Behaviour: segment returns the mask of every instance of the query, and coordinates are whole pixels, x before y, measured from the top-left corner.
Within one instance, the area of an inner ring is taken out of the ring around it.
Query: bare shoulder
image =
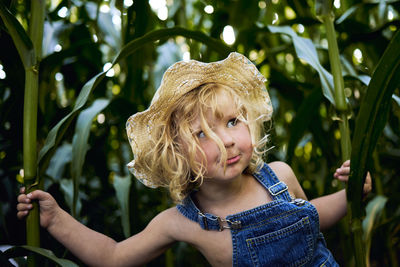
[[[164,232],[170,233],[169,232],[174,229],[173,228],[176,224],[177,221],[179,221],[179,213],[175,207],[173,207],[165,210],[161,212],[156,216],[153,218],[148,227],[152,227],[160,229]]]
[[[274,172],[280,181],[284,182],[288,187],[290,193],[296,197],[306,199],[305,193],[301,187],[295,174],[291,167],[286,163],[281,161],[275,161],[268,164],[270,167]]]
[[[165,210],[159,214],[152,220],[151,224],[154,224],[154,227],[157,227],[163,231],[171,240],[188,242],[188,238],[194,233],[194,229],[198,228],[198,224],[190,220],[181,214],[176,207],[172,207],[166,210]]]

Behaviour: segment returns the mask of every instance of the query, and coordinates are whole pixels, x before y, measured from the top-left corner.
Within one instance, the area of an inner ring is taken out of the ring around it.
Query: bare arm
[[[311,201],[317,209],[319,214],[320,220],[321,229],[326,229],[332,226],[343,217],[346,215],[347,209],[347,197],[345,189],[341,190],[341,191],[315,199]],[[350,173],[350,160],[346,160],[334,173],[334,178],[347,183]],[[371,191],[372,187],[372,183],[370,173],[367,173],[364,186],[364,195],[366,195]]]
[[[317,198],[309,201],[314,205],[318,212],[320,223],[320,229],[323,230],[327,229],[332,226],[345,216],[347,211],[347,203],[346,192],[344,189],[335,193]],[[275,173],[279,173],[279,179],[286,183],[292,196],[298,198],[307,199],[307,198],[293,171],[290,166],[283,162],[276,161],[269,164]],[[345,161],[341,167],[336,170],[334,177],[345,182],[348,180],[350,172],[350,161]],[[364,195],[371,191],[371,177],[369,173],[368,174],[365,181],[364,190]]]
[[[18,211],[17,216],[22,219],[31,208],[31,201],[35,199],[39,200],[41,226],[47,229],[51,235],[60,242],[82,261],[91,266],[139,266],[153,259],[165,251],[174,241],[173,237],[170,235],[169,226],[173,222],[172,213],[167,210],[155,217],[143,231],[123,241],[118,243],[112,239],[102,234],[92,230],[77,221],[65,211],[60,208],[50,194],[37,190],[28,195],[22,194],[18,197],[19,203],[17,207]]]
[[[343,217],[346,213],[346,207],[347,203],[345,191],[343,190],[332,194],[328,195],[314,199],[310,201],[316,208],[318,212],[320,223],[320,229],[325,230],[333,225]],[[286,183],[288,187],[289,191],[292,196],[296,198],[307,199],[307,198],[293,171],[290,166],[283,162],[274,162],[269,165],[272,167],[275,173],[279,173],[279,179]]]
[[[346,215],[347,211],[347,203],[346,192],[343,188],[343,190],[324,196],[314,199],[310,201],[316,208],[318,212],[319,216],[320,224],[320,229],[325,230],[330,228]]]
[[[316,208],[318,212],[320,221],[320,229],[323,230],[327,229],[332,226],[345,216],[347,211],[347,204],[346,191],[342,189],[341,191],[314,199],[310,201]],[[282,162],[274,162],[270,164],[275,173],[279,173],[279,178],[287,184],[290,192],[294,197],[298,198],[307,199],[307,198],[294,173],[290,166]],[[336,170],[334,177],[342,181],[347,181],[350,171],[350,161],[345,161],[341,167]],[[371,189],[371,178],[369,173],[366,178],[366,182],[364,186],[364,193],[368,193]]]

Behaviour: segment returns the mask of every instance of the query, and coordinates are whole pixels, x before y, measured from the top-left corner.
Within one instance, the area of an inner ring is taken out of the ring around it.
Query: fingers
[[[370,173],[368,171],[363,188],[363,192],[365,196],[366,195],[372,190],[372,181]]]
[[[23,194],[23,193],[19,195],[17,199],[18,200],[17,209],[17,218],[21,219],[27,215],[32,208],[31,199],[27,197],[27,195]],[[24,190],[20,190],[23,192],[24,192]]]
[[[344,163],[340,168],[336,169],[335,173],[334,174],[334,178],[335,178],[341,181],[348,181],[348,178],[350,174],[350,167],[344,166]]]
[[[29,211],[33,208],[33,206],[32,204],[20,203],[18,204],[17,205],[17,210],[18,210],[17,214],[17,218],[20,219],[21,219],[28,215]]]
[[[350,167],[350,160],[347,160],[344,162],[343,163],[341,167]]]
[[[335,178],[341,181],[347,182],[350,174],[350,160],[345,160],[347,161],[343,162],[341,166],[337,169],[336,170],[334,174],[334,178]]]
[[[49,195],[48,193],[41,190],[36,190],[34,191],[33,191],[25,195],[29,200],[40,200],[38,201],[45,200],[48,196]],[[23,195],[22,193],[21,195]]]
[[[21,219],[25,217],[33,207],[32,203],[32,199],[33,200],[37,199],[40,200],[44,199],[47,193],[43,191],[39,190],[36,190],[28,194],[25,194],[25,189],[23,186],[20,190],[21,194],[17,197],[18,204],[17,205],[17,218]]]

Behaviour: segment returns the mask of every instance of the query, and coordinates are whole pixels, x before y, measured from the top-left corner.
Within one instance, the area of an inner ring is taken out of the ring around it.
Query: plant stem
[[[339,122],[339,126],[341,137],[341,146],[342,162],[351,158],[351,144],[348,117],[347,119],[348,111],[344,89],[344,82],[341,69],[340,56],[336,38],[336,32],[334,26],[334,16],[329,1],[319,1],[320,18],[325,26],[328,43],[328,50],[330,62],[334,83],[334,93],[335,107],[340,118]],[[361,217],[354,214],[350,205],[348,205],[348,212],[350,220],[350,224],[353,241],[355,261],[356,266],[366,266],[366,253],[363,241],[363,230],[361,226]],[[355,208],[357,209],[361,209],[361,204]],[[360,214],[359,212],[355,214]]]
[[[26,70],[25,75],[24,113],[23,126],[23,155],[24,177],[24,182],[27,193],[28,193],[36,189],[38,184],[36,175],[37,165],[37,152],[36,148],[37,126],[37,115],[38,93],[38,74],[37,70],[33,68]],[[33,208],[27,217],[26,223],[27,245],[39,247],[40,245],[39,213],[38,202],[33,203]],[[28,266],[36,266],[35,261],[31,255],[28,259]]]
[[[339,128],[341,135],[341,140],[342,162],[346,161],[346,160],[350,159],[351,155],[351,143],[349,125],[348,119],[346,113],[341,113],[341,116],[339,124]]]
[[[325,14],[322,18],[326,31],[329,49],[328,50],[331,68],[331,71],[333,76],[335,89],[334,92],[334,97],[335,101],[336,109],[340,111],[347,111],[347,106],[344,91],[344,81],[342,76],[340,59],[338,46],[336,40],[336,34],[333,23],[334,17],[330,14]]]
[[[44,21],[44,15],[45,5],[44,0],[36,0],[31,2],[31,12],[30,35],[35,51],[35,59],[33,59],[32,65],[25,68],[25,85],[23,123],[23,154],[24,176],[24,182],[28,193],[38,188],[39,182],[37,175],[37,119],[38,97],[39,78],[38,65],[40,61],[42,46],[42,41]],[[27,241],[27,245],[39,247],[40,243],[39,206],[38,208],[38,203],[33,203],[33,209],[28,216],[26,221]],[[31,254],[28,258],[28,266],[36,266],[36,260]]]
[[[321,17],[323,22],[326,29],[326,33],[328,42],[328,50],[331,68],[332,73],[334,82],[334,93],[335,107],[339,115],[340,119],[339,123],[339,127],[341,135],[341,141],[342,161],[350,159],[351,153],[351,144],[349,128],[348,120],[347,115],[347,105],[345,97],[344,88],[344,82],[341,69],[340,56],[338,46],[336,40],[336,33],[334,28],[333,19],[333,15],[329,14],[326,14]]]
[[[351,230],[353,234],[353,242],[355,254],[355,266],[359,267],[363,267],[366,266],[366,260],[365,245],[363,239],[363,231],[362,227],[361,218],[352,218],[351,229]]]

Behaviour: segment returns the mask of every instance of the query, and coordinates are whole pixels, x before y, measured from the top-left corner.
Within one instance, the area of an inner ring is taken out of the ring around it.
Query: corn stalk
[[[24,29],[1,1],[0,5],[0,15],[12,38],[17,49],[25,69],[25,85],[23,123],[23,157],[24,183],[28,193],[38,187],[39,182],[37,176],[37,114],[39,78],[39,65],[42,47],[42,42],[45,5],[44,0],[31,1],[31,14],[29,35],[27,35]],[[39,212],[37,203],[33,203],[34,208],[27,218],[26,222],[27,240],[27,244],[30,246],[40,247],[40,243]],[[32,255],[28,257],[28,266],[36,266],[34,257]]]
[[[342,162],[343,162],[351,158],[351,143],[348,119],[348,109],[345,96],[344,85],[344,80],[342,74],[342,69],[340,59],[340,55],[336,38],[336,32],[334,26],[334,20],[335,18],[332,9],[332,0],[316,0],[316,13],[318,17],[322,22],[325,28],[328,45],[328,51],[332,75],[333,75],[334,87],[334,96],[335,108],[338,115],[339,128],[340,132],[341,152]],[[353,217],[352,207],[348,201],[348,208],[347,208],[350,220],[350,230],[352,234],[355,260],[356,266],[366,266],[365,257],[366,253],[363,240],[362,219],[362,212],[356,213],[360,216]],[[361,210],[361,204],[356,208]]]
[[[29,36],[33,44],[35,58],[33,60],[32,65],[25,69],[25,87],[23,121],[23,154],[24,176],[24,182],[28,192],[38,188],[39,180],[37,174],[37,118],[38,98],[39,76],[39,63],[41,59],[42,49],[42,42],[44,22],[44,17],[45,5],[44,0],[31,1],[31,16]],[[27,245],[40,247],[40,236],[39,213],[38,203],[35,201],[33,211],[28,215],[26,223],[27,239]],[[28,259],[28,266],[35,266],[35,260],[32,254]]]
[[[344,87],[344,82],[342,74],[342,69],[340,61],[340,55],[336,38],[336,34],[334,26],[334,15],[331,9],[332,1],[321,0],[317,0],[316,5],[317,15],[322,22],[326,30],[326,35],[328,43],[328,51],[332,75],[333,75],[334,87],[334,98],[335,106],[339,119],[339,127],[341,139],[341,149],[342,161],[350,159],[351,153],[351,144],[348,120],[348,109],[345,96]]]

